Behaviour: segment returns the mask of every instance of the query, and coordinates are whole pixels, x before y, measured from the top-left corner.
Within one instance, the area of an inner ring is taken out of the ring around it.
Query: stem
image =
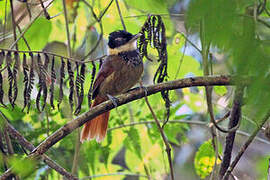
[[[265,115],[261,121],[260,125],[258,126],[257,127],[250,137],[248,139],[241,148],[234,160],[229,167],[224,176],[222,180],[226,180],[229,176],[244,153],[248,147],[252,142],[265,123],[269,118],[270,116],[270,110],[269,110],[266,115]]]
[[[115,0],[117,7],[118,12],[121,20],[122,25],[124,30],[127,31],[123,18],[121,12],[118,0]]]
[[[149,102],[147,96],[145,96],[145,101],[153,117],[162,137],[164,143],[166,147],[166,151],[168,158],[170,170],[171,178],[171,180],[174,180],[173,164],[172,161],[171,152],[171,148],[167,138],[162,127],[161,126]]]
[[[232,111],[229,123],[228,128],[231,129],[235,127],[239,124],[241,117],[241,109],[243,94],[243,87],[237,87],[235,91],[235,95],[233,103]],[[221,165],[221,167],[219,173],[220,179],[223,177],[227,170],[230,164],[232,151],[236,133],[234,130],[234,132],[230,132],[226,137],[226,140],[223,158]]]

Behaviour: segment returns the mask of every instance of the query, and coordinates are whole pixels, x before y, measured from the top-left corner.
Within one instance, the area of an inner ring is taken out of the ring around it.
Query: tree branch
[[[232,110],[230,120],[228,125],[228,129],[232,129],[233,128],[238,127],[239,122],[241,118],[241,109],[243,94],[243,87],[237,87],[235,91],[235,96],[234,98]],[[221,167],[219,173],[220,178],[222,178],[227,170],[230,164],[231,160],[231,156],[234,142],[235,138],[236,131],[232,131],[226,136],[226,140],[223,158],[221,165]]]
[[[217,76],[195,77],[187,78],[171,81],[166,82],[148,86],[147,89],[147,96],[166,90],[170,90],[189,87],[196,86],[207,86],[230,85],[235,85],[240,82],[242,85],[246,85],[250,82],[250,78],[245,77],[241,77],[220,75],[221,76]],[[67,123],[63,126],[57,130],[51,135],[47,138],[34,149],[29,156],[31,157],[35,157],[39,156],[43,154],[51,147],[66,136],[82,125],[88,121],[101,114],[114,108],[115,108],[112,101],[107,101],[97,106],[96,106],[87,112],[79,116],[75,119]],[[145,97],[145,91],[141,88],[137,88],[117,97],[118,101],[118,106],[122,105],[141,98]]]
[[[25,139],[12,125],[8,123],[6,123],[6,128],[10,136],[16,140],[22,146],[30,151],[33,151],[35,148],[32,144]],[[76,180],[79,179],[73,176],[73,175],[68,172],[62,167],[55,162],[46,155],[42,155],[42,158],[45,163],[50,167],[68,179]],[[1,179],[3,178],[1,175]]]
[[[203,126],[207,127],[211,126],[211,122],[210,124],[206,122],[199,121],[185,120],[171,120],[167,123],[182,123],[192,125]],[[128,124],[124,124],[114,127],[108,129],[107,131],[111,131],[127,127],[141,125],[149,124],[153,124],[155,123],[154,119],[153,121],[147,121],[137,122],[133,122]],[[255,140],[261,143],[263,143],[267,145],[270,145],[270,142],[265,139],[259,137],[255,137]],[[235,132],[239,135],[247,137],[250,137],[251,135],[243,131],[238,130]],[[220,121],[218,120],[222,120],[222,119],[216,120],[218,124]]]
[[[148,86],[147,89],[147,96],[157,93],[164,90],[170,90],[195,86],[202,86],[225,85],[235,85],[237,80],[241,79],[241,83],[247,84],[249,82],[248,78],[238,78],[230,76],[209,76],[207,77],[202,77],[188,78],[171,81],[166,82]],[[47,151],[53,145],[77,128],[81,126],[88,121],[101,114],[114,108],[114,104],[110,101],[107,101],[93,108],[89,111],[79,116],[75,119],[73,121],[69,122],[60,128],[54,133],[40,144],[32,153],[33,154],[40,155]],[[145,97],[145,91],[140,88],[132,91],[128,93],[123,94],[117,97],[118,99],[118,106],[120,106],[127,103]]]
[[[160,123],[157,118],[157,117],[152,108],[148,100],[147,96],[145,96],[145,101],[154,119],[159,131],[160,131],[161,136],[166,147],[166,151],[168,158],[169,166],[170,168],[171,180],[174,180],[173,164],[172,162],[171,151],[171,147],[168,141],[167,136],[166,136],[164,131],[160,124]]]
[[[270,115],[270,110],[269,110],[260,122],[261,122],[254,132],[252,134],[241,148],[234,160],[231,164],[227,171],[226,172],[223,178],[223,180],[227,179],[233,170],[248,147],[256,136],[257,134],[261,129],[267,120],[269,119]]]

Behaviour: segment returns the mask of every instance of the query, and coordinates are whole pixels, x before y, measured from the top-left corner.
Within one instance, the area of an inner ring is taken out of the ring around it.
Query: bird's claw
[[[143,86],[140,86],[140,88],[142,88],[144,90],[145,94],[146,97],[148,95],[148,91],[147,87]]]
[[[117,104],[119,100],[115,97],[108,94],[107,95],[107,96],[112,102],[115,108],[119,106]]]

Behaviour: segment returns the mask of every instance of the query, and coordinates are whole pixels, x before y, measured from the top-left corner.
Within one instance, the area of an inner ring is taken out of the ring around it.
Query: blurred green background
[[[128,31],[135,34],[140,31],[149,14],[160,14],[165,25],[166,30],[168,57],[168,81],[183,78],[203,75],[202,64],[200,33],[200,23],[204,23],[204,39],[210,46],[209,64],[213,75],[247,75],[252,76],[254,80],[244,93],[245,104],[243,108],[241,127],[237,134],[233,155],[236,154],[244,141],[254,129],[269,108],[270,96],[269,76],[270,44],[270,2],[261,0],[137,0],[118,0],[123,18]],[[46,154],[70,172],[83,179],[123,179],[127,180],[146,179],[169,179],[169,166],[164,144],[145,101],[141,99],[112,110],[110,118],[107,136],[101,144],[94,141],[78,144],[78,132],[75,131],[56,144]],[[164,129],[173,150],[173,162],[176,179],[208,179],[214,164],[215,154],[210,142],[211,135],[208,126],[209,120],[204,89],[202,86],[170,91],[171,107],[170,119]],[[85,57],[101,37],[97,49],[85,59],[93,59],[107,54],[107,39],[110,32],[123,29],[115,1],[105,0],[66,0],[72,51],[72,57],[78,59]],[[19,69],[19,94],[14,110],[9,104],[7,108],[0,107],[1,111],[7,116],[13,126],[24,135],[26,139],[36,146],[60,127],[74,118],[68,103],[69,87],[66,74],[63,101],[59,109],[53,109],[48,105],[42,113],[38,112],[35,108],[35,99],[38,89],[36,80],[32,95],[32,106],[29,113],[22,112],[23,102],[23,83],[22,69]],[[62,1],[54,1],[47,9],[51,19],[46,19],[43,14],[33,22],[24,37],[28,44],[21,38],[18,43],[18,49],[27,51],[31,50],[52,52],[67,57],[67,39]],[[247,150],[234,171],[234,175],[240,179],[267,179],[267,174],[270,143],[261,131],[255,141]],[[21,146],[11,139],[15,154],[9,157],[5,152],[7,148],[3,142],[3,151],[0,157],[0,174],[6,170],[4,164],[16,167],[15,171],[24,179],[63,179],[60,175],[45,164],[30,161],[22,163],[20,159],[26,156]],[[15,22],[24,30],[42,10],[39,0],[28,0],[27,4],[19,1],[13,1]],[[9,49],[13,41],[13,34],[10,1],[6,0],[0,0],[0,48]],[[234,87],[214,87],[212,96],[216,118],[223,117],[231,108]],[[158,66],[157,55],[153,48],[149,47],[148,51],[153,62],[144,59],[144,69],[143,81],[144,85],[152,84],[154,74]],[[160,121],[164,121],[166,111],[163,100],[158,93],[148,98]],[[90,85],[93,67],[92,63],[87,63],[84,92],[85,96],[82,107],[81,113],[89,111],[87,96]],[[60,58],[56,58],[56,92],[59,92],[59,71],[61,63]],[[223,152],[225,134],[218,132],[219,152]],[[8,91],[8,74],[3,72],[4,84],[4,92]],[[102,17],[100,23],[96,22],[89,4],[98,18],[105,12]],[[5,92],[4,101],[8,104],[8,96]],[[43,2],[46,7],[52,0],[48,0]],[[34,168],[35,163],[39,164],[38,169]],[[227,120],[221,124],[227,126]],[[75,153],[79,158],[74,160]],[[95,62],[98,68],[99,62]]]

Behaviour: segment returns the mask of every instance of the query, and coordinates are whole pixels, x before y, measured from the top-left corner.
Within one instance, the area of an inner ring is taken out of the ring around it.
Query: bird
[[[137,47],[137,40],[142,34],[140,33],[134,35],[124,30],[119,30],[113,32],[109,34],[108,43],[108,55],[105,59],[100,69],[94,82],[92,94],[93,100],[91,107],[92,108],[113,97],[128,91],[131,88],[140,81],[143,71],[143,63],[142,58],[139,51]],[[99,143],[104,140],[107,131],[109,116],[110,112],[108,111],[91,120],[86,122],[81,132],[80,141],[83,142],[87,140],[95,139]]]

